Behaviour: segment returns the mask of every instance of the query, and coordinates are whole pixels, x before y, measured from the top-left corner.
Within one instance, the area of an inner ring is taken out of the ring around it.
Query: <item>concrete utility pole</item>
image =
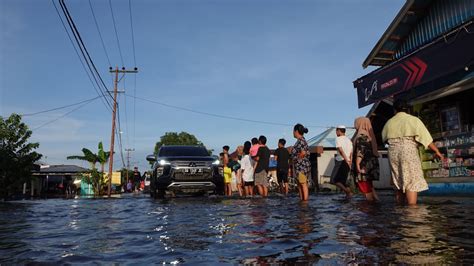
[[[128,173],[130,168],[130,152],[136,151],[134,150],[136,149],[131,149],[129,148],[124,150],[127,152],[127,161],[126,176],[126,184],[128,184],[128,178],[129,180],[128,175],[129,177]]]
[[[118,83],[121,81],[118,78],[119,73],[123,73],[124,76],[127,73],[136,73],[139,71],[138,70],[135,66],[134,70],[126,70],[123,66],[121,70],[117,67],[114,71],[111,67],[110,70],[111,73],[115,73],[114,88],[114,101],[113,103],[112,122],[111,143],[110,148],[109,169],[108,192],[108,197],[111,197],[112,174],[113,170],[113,166],[114,146],[115,141],[116,119],[117,99],[118,87]]]

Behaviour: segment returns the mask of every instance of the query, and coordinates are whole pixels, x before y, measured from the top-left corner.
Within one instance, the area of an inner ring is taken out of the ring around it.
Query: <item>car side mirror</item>
[[[147,161],[152,162],[156,162],[157,160],[156,156],[154,155],[148,155],[146,158]]]

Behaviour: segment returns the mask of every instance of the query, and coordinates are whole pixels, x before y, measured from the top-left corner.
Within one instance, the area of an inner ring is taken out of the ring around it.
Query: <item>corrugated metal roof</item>
[[[89,170],[75,165],[50,165],[46,167],[42,166],[39,171],[34,171],[33,173],[37,174],[50,173],[82,173],[87,171]]]
[[[444,1],[440,0],[408,0],[402,8],[379,40],[363,63],[364,68],[370,65],[377,66],[384,66],[403,57],[408,54],[440,37],[458,27],[474,19],[474,0],[468,0]]]

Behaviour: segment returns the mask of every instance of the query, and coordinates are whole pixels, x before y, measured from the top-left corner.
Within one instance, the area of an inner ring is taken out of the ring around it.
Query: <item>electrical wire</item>
[[[70,42],[73,47],[78,58],[84,70],[94,89],[99,96],[103,97],[105,95],[104,94],[100,92],[100,87],[99,85],[94,83],[92,79],[91,74],[87,69],[77,49],[76,45],[75,45],[65,24],[54,1],[55,0],[51,0],[52,3],[61,22]],[[101,98],[102,103],[104,104],[109,111],[111,111],[111,107],[109,103],[105,100],[107,99]],[[95,86],[99,86],[99,90],[97,87]]]
[[[110,67],[112,66],[111,63],[106,47],[100,30],[99,27],[95,14],[91,1],[92,0],[88,0],[91,11],[95,24],[97,30],[101,41],[102,46],[106,56],[109,66]]]
[[[54,119],[42,124],[39,126],[32,129],[34,131],[39,129],[45,126],[55,122],[68,115],[76,111],[89,104],[95,100],[99,98],[100,97],[97,97],[87,101],[79,106],[64,114]]]
[[[129,0],[129,6],[130,22],[131,26],[132,44],[133,51],[134,63],[135,68],[136,66],[136,59],[135,44],[134,31],[133,24],[132,11],[131,0]]]
[[[135,46],[134,29],[133,24],[132,9],[131,0],[129,0],[129,7],[130,23],[132,39],[132,46],[133,52],[134,64],[135,68],[137,66],[136,61],[136,51]],[[133,146],[135,146],[136,132],[136,100],[137,99],[133,98],[133,137],[132,135],[133,142]],[[134,84],[133,95],[136,96],[136,87],[137,83],[136,79],[136,75],[134,75]]]
[[[124,167],[125,167],[125,162],[123,154],[123,150],[122,135],[123,133],[121,127],[121,120],[120,111],[119,104],[117,104],[117,117],[118,127],[118,131],[117,133],[117,128],[116,126],[116,131],[117,137],[119,141],[119,146],[121,159]]]
[[[32,113],[22,114],[21,116],[25,117],[28,116],[32,116],[40,114],[49,112],[63,109],[78,105],[82,104],[83,103],[89,102],[96,99],[103,97],[104,96],[98,96],[93,98],[85,100],[75,103],[54,108],[45,110]]]
[[[121,60],[122,66],[123,68],[124,66],[124,62],[121,49],[120,43],[117,30],[115,18],[114,14],[111,0],[109,0],[110,12],[111,10],[112,17],[114,28],[116,38],[119,52]]]
[[[273,122],[258,120],[249,119],[218,114],[207,112],[200,111],[184,107],[182,107],[161,102],[144,98],[139,97],[126,94],[124,95],[127,97],[131,97],[140,100],[160,105],[166,107],[175,109],[188,112],[199,114],[207,116],[219,118],[223,119],[239,121],[246,122],[261,124],[280,126],[294,126],[291,124]],[[324,128],[326,129],[331,127],[329,126],[308,126],[306,127],[313,128]]]
[[[105,92],[107,92],[110,97],[113,98],[107,86],[103,80],[94,63],[84,43],[69,11],[66,5],[63,0],[59,0],[62,9],[64,14],[67,19],[69,26],[74,35],[75,39],[77,43],[80,48],[81,52],[84,57],[87,64],[94,77],[98,83],[99,83],[96,78],[97,77],[100,81],[103,87],[101,91],[103,95],[109,104],[111,107],[111,105],[104,93],[104,89],[105,87]],[[92,65],[92,67],[94,71],[92,71],[91,67]]]
[[[127,102],[126,98],[128,97],[123,97],[124,103],[125,122],[126,139],[126,143],[129,148],[130,145],[129,130],[128,117],[128,113]],[[125,91],[126,85],[126,78],[124,78],[123,83],[124,87],[124,91]]]

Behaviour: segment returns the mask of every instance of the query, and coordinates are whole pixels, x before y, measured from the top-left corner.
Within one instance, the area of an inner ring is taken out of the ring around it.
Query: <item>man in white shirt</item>
[[[349,187],[346,186],[348,175],[352,165],[352,157],[353,147],[352,142],[345,134],[346,130],[345,126],[341,125],[336,128],[336,136],[337,134],[336,143],[337,155],[335,158],[335,165],[331,177],[331,183],[335,185],[345,192],[347,198],[351,198],[353,194]]]

